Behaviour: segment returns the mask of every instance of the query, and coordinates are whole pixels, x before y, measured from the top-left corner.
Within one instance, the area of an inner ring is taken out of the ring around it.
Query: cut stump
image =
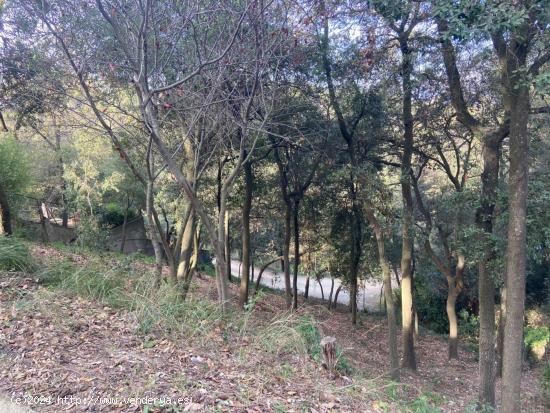
[[[327,336],[322,338],[320,344],[323,354],[324,361],[324,365],[328,371],[331,378],[335,378],[335,369],[337,360],[336,355],[336,338],[331,336]]]

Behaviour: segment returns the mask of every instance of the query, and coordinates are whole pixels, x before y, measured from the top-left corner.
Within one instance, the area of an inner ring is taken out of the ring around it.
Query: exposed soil
[[[435,410],[418,411],[463,412],[475,399],[477,391],[477,364],[474,353],[462,349],[460,361],[448,362],[445,339],[430,335],[420,335],[417,344],[419,369],[416,374],[403,372],[401,384],[391,384],[383,377],[388,363],[384,318],[362,314],[357,328],[351,328],[349,312],[343,307],[331,312],[317,303],[303,303],[297,314],[290,315],[284,311],[284,297],[269,293],[258,302],[246,324],[223,319],[191,339],[157,333],[146,335],[138,332],[135,315],[128,311],[116,309],[40,286],[31,275],[19,273],[0,273],[0,392],[8,399],[24,401],[38,412],[140,412],[220,411],[241,412],[353,412],[413,411],[411,405],[424,403]],[[336,337],[345,358],[353,368],[352,373],[342,373],[332,380],[322,366],[303,351],[290,351],[283,345],[279,346],[264,333],[274,326],[284,334],[288,321],[288,337],[293,334],[292,323],[309,313],[316,319],[321,334]],[[524,370],[522,383],[523,411],[543,413],[538,370]],[[86,265],[86,257],[37,246],[33,253],[53,261],[68,256],[76,263]],[[214,279],[204,276],[195,280],[194,294],[205,300],[215,299]],[[143,408],[144,397],[171,400],[171,406]],[[143,400],[129,400],[138,396]],[[231,290],[236,295],[236,285]]]

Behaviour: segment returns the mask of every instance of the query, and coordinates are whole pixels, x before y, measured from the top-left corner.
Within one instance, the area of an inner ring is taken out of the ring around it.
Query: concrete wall
[[[147,237],[143,217],[137,217],[127,223],[126,228],[126,239],[123,252],[126,254],[130,254],[140,252],[154,257],[154,252],[151,241]],[[112,229],[110,237],[109,237],[107,249],[111,251],[120,251],[122,240],[122,234],[123,230],[121,225]]]

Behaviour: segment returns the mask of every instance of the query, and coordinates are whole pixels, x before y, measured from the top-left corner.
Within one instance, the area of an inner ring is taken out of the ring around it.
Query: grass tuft
[[[11,271],[17,271],[32,272],[36,269],[36,265],[26,245],[19,240],[13,237],[0,236],[0,270]]]

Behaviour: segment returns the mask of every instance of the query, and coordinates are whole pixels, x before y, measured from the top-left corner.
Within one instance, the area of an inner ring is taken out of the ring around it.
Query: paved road
[[[358,308],[370,311],[378,311],[380,307],[380,296],[382,284],[379,282],[373,281],[360,286],[358,293]],[[284,290],[284,273],[266,269],[262,276],[261,284],[268,287],[280,290]],[[321,288],[318,282],[310,278],[309,297],[322,298]],[[342,288],[338,296],[338,303],[349,305],[350,299],[349,291]],[[328,299],[331,287],[331,278],[323,278],[321,282],[324,294],[324,298]],[[240,278],[241,262],[236,260],[231,260],[232,276]],[[299,293],[303,294],[305,287],[306,277],[298,275],[298,289]],[[334,286],[334,293],[340,284],[340,280],[335,279]],[[256,280],[260,270],[254,267],[254,279]],[[292,281],[292,273],[291,275],[291,283]]]

